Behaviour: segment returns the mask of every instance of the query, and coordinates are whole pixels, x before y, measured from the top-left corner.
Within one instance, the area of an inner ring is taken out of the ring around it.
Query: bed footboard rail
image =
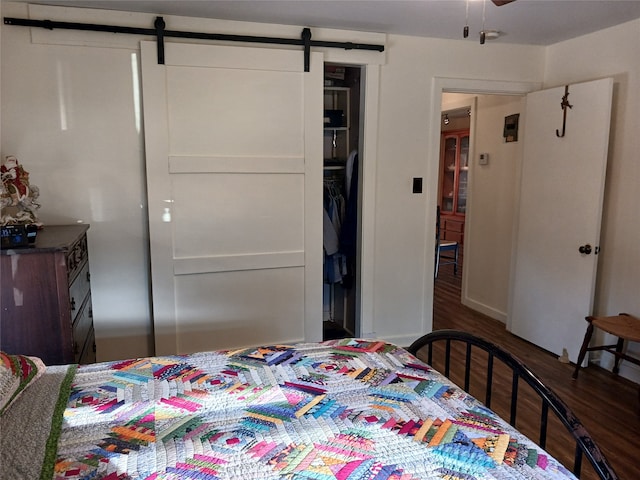
[[[433,365],[434,357],[434,344],[438,343],[439,349],[444,342],[444,371],[440,371],[448,378],[451,378],[452,357],[452,344],[457,346],[455,359],[460,352],[460,344],[464,347],[463,389],[470,394],[473,349],[484,351],[487,355],[484,404],[490,409],[493,394],[494,370],[499,365],[506,367],[511,374],[510,406],[509,423],[517,428],[516,421],[518,406],[518,387],[521,381],[526,382],[541,400],[538,443],[542,448],[546,448],[549,417],[549,410],[553,413],[575,440],[575,451],[573,463],[573,474],[580,478],[583,456],[587,458],[600,480],[618,480],[618,477],[602,452],[581,422],[564,402],[532,371],[519,359],[502,348],[482,338],[466,332],[451,330],[437,330],[420,337],[406,349],[416,357],[419,351],[426,349],[426,360],[429,365]]]

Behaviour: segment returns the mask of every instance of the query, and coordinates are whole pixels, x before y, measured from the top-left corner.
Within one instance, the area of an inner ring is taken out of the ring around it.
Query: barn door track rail
[[[168,37],[177,38],[256,43],[303,46],[304,50],[304,71],[308,73],[310,62],[310,47],[339,48],[349,50],[356,49],[384,52],[384,45],[367,44],[350,42],[319,41],[311,39],[311,32],[310,28],[304,28],[299,39],[209,33],[171,30],[167,30],[164,18],[159,16],[155,19],[154,28],[144,28],[110,25],[40,20],[4,17],[4,24],[9,25],[46,28],[50,30],[57,29],[77,30],[155,36],[157,41],[157,54],[158,64],[165,64],[164,47],[164,38]]]

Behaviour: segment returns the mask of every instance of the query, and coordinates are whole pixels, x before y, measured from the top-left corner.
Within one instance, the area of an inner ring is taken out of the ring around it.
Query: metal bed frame
[[[470,388],[472,348],[483,350],[488,354],[487,359],[485,384],[486,388],[484,404],[491,409],[493,377],[495,359],[510,370],[512,374],[509,423],[515,427],[518,401],[518,390],[519,380],[526,382],[542,401],[539,423],[540,433],[538,444],[544,449],[546,445],[549,409],[554,413],[575,441],[575,451],[573,473],[580,479],[583,456],[587,458],[600,480],[618,480],[619,478],[587,430],[567,405],[530,370],[523,362],[502,348],[484,339],[469,333],[455,330],[438,330],[422,336],[406,349],[416,357],[420,349],[427,348],[427,363],[433,365],[433,343],[444,342],[444,370],[443,374],[450,379],[451,371],[451,347],[454,342],[466,345],[466,352],[464,360],[464,390],[469,393]]]

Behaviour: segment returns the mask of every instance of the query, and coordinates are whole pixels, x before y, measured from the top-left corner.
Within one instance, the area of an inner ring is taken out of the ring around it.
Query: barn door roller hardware
[[[567,84],[565,87],[565,93],[563,97],[562,96],[561,106],[563,113],[562,131],[561,132],[556,128],[556,133],[557,137],[564,137],[565,135],[566,124],[567,108],[572,108],[572,105],[568,102],[569,91],[569,87]]]
[[[53,21],[49,20],[38,20],[4,17],[4,24],[20,26],[39,27],[51,30],[58,29],[78,30],[156,36],[158,64],[164,64],[164,37],[193,39],[272,44],[289,45],[296,45],[304,47],[304,71],[309,72],[310,52],[311,47],[339,48],[349,50],[354,49],[384,52],[384,45],[365,44],[349,42],[316,41],[311,39],[311,31],[308,27],[303,29],[300,39],[222,34],[169,30],[165,29],[166,25],[163,17],[156,17],[153,28],[143,28],[120,26]]]

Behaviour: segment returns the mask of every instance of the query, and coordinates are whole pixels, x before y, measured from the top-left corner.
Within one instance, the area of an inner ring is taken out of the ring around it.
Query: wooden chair
[[[434,278],[437,278],[439,267],[443,265],[453,265],[454,275],[458,274],[457,273],[459,250],[459,245],[457,241],[442,240],[441,235],[440,207],[438,205],[437,209],[436,232],[435,270],[434,274]]]
[[[587,352],[603,350],[615,355],[615,361],[613,369],[614,374],[618,374],[620,361],[624,359],[640,366],[640,359],[632,357],[623,352],[624,342],[627,341],[640,342],[640,319],[625,313],[620,313],[619,315],[602,317],[587,316],[586,318],[588,325],[573,375],[573,379],[577,378],[580,368]],[[608,333],[618,337],[617,344],[589,346],[594,329],[594,326]]]

